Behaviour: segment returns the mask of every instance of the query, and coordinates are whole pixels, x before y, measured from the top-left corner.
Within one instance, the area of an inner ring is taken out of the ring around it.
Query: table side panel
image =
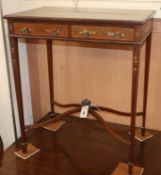
[[[83,22],[79,23],[68,22],[54,21],[47,21],[42,22],[41,20],[37,19],[37,21],[24,20],[22,21],[15,19],[13,20],[8,20],[9,26],[9,34],[16,37],[21,37],[36,38],[47,37],[53,39],[71,40],[97,42],[107,42],[117,43],[121,42],[123,44],[129,44],[134,43],[141,44],[145,39],[147,34],[151,32],[152,30],[152,19],[149,20],[141,25],[121,25],[113,24],[113,25],[106,23],[99,25],[98,23],[84,24]]]
[[[144,25],[139,25],[135,27],[135,40],[139,41],[143,39],[148,33],[152,32],[153,26],[153,21],[151,18],[150,20],[143,24]]]

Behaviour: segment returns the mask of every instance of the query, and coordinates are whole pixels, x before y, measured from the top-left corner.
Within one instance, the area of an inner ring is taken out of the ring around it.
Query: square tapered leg
[[[34,155],[40,151],[41,150],[37,148],[31,144],[28,144],[27,147],[27,153],[23,153],[23,151],[21,149],[15,152],[15,155],[23,159],[27,159]]]
[[[111,175],[129,175],[128,170],[128,164],[127,164],[120,162],[114,171]],[[133,174],[131,175],[142,175],[144,170],[144,169],[140,167],[134,166],[133,169]]]
[[[54,131],[55,132],[56,131],[65,124],[65,121],[60,121],[58,122],[49,124],[43,127],[44,128],[48,130]]]
[[[140,129],[136,129],[135,134],[135,139],[136,139],[141,142],[143,142],[153,137],[153,134],[149,131],[145,130],[145,136],[142,136],[142,132],[141,127]]]

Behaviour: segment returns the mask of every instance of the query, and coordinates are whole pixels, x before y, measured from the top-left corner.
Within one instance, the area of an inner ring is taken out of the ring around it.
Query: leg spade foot
[[[55,131],[56,131],[65,124],[65,121],[59,121],[55,123],[51,123],[47,125],[46,125],[42,127],[48,130]]]
[[[129,168],[128,164],[127,164],[120,162],[114,171],[111,175],[129,175]],[[142,175],[144,170],[145,169],[140,167],[134,166],[133,169],[133,173],[131,175],[138,175]]]
[[[23,159],[27,159],[34,155],[40,151],[41,150],[37,148],[31,144],[28,144],[27,147],[27,151],[25,154],[22,150],[22,149],[19,150],[15,152],[15,155]]]
[[[153,137],[153,134],[149,131],[145,129],[144,128],[144,132],[143,133],[143,128],[140,128],[136,130],[135,133],[135,139],[136,139],[141,142],[143,142]]]

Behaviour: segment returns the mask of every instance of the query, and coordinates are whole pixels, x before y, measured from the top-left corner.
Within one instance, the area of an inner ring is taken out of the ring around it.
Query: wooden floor
[[[128,157],[129,147],[116,141],[102,128],[100,126],[96,121],[93,121],[84,119],[70,118],[68,123],[67,123],[55,133],[44,129],[39,129],[35,134],[32,140],[32,143],[39,148],[41,148],[41,152],[38,153],[29,159],[27,160],[23,160],[15,156],[13,153],[15,150],[15,145],[11,146],[5,153],[1,168],[0,169],[0,175],[110,175],[119,162],[128,162]],[[155,136],[153,138],[142,144],[136,141],[136,152],[135,156],[137,165],[144,166],[145,170],[143,175],[161,175],[161,132],[154,132]],[[119,125],[115,125],[111,124],[119,133],[128,138],[128,127]]]

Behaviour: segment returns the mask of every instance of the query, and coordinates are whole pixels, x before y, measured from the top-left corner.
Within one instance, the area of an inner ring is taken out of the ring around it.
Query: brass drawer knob
[[[22,33],[26,33],[26,34],[30,33],[35,31],[34,30],[30,28],[25,27],[20,30]]]
[[[110,38],[111,37],[118,39],[124,38],[126,35],[125,33],[117,32],[107,32],[107,34]]]
[[[97,33],[94,31],[82,30],[84,31],[80,31],[79,34],[80,35],[83,37],[88,37],[92,35],[95,35]]]
[[[114,37],[119,39],[120,37],[120,39],[125,37],[125,33],[117,33],[114,35],[116,36]]]
[[[107,35],[112,37],[116,34],[114,32],[107,32]]]
[[[60,34],[60,30],[58,29],[53,30],[49,29],[46,29],[45,32],[52,34],[54,36],[56,36]]]

